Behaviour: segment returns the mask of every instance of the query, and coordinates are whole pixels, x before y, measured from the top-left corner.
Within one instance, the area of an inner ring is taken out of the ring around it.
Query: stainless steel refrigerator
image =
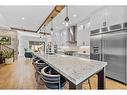
[[[95,60],[104,61],[108,63],[107,67],[106,68],[106,76],[119,81],[124,83],[127,84],[127,30],[125,28],[127,27],[123,28],[121,24],[112,26],[108,27],[105,27],[101,29],[92,30],[91,32],[90,43],[90,58]]]

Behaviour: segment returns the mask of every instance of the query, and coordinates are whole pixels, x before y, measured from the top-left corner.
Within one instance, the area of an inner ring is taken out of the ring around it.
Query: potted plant
[[[10,64],[13,63],[13,52],[11,51],[5,51],[4,54],[5,58],[5,62],[6,64]]]

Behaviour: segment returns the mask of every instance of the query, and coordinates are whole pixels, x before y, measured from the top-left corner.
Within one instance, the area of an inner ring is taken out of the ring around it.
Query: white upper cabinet
[[[77,34],[77,46],[89,46],[90,44],[90,31],[89,33],[90,29],[90,25],[89,18],[88,20],[78,25]]]
[[[110,26],[116,24],[123,23],[124,15],[124,7],[120,6],[114,6],[112,7],[107,7],[106,9],[107,15],[106,13],[107,17],[106,19],[107,21],[107,25]]]
[[[90,28],[92,30],[100,28],[107,26],[110,26],[116,24],[123,23],[125,20],[125,18],[127,22],[127,18],[125,16],[125,12],[126,8],[123,6],[112,6],[114,7],[109,6],[107,7],[105,7],[99,10],[93,14],[91,15],[90,20],[91,25]]]
[[[127,11],[126,13],[127,9],[127,6],[124,6],[124,10],[123,15],[124,19],[122,20],[125,22],[127,22]]]
[[[91,15],[90,20],[90,29],[92,30],[97,29],[103,26],[103,25],[106,20],[105,13],[105,9],[100,9],[100,10]]]

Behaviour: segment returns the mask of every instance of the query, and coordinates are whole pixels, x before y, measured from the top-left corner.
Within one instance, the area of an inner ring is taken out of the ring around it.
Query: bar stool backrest
[[[35,67],[36,71],[37,71],[41,72],[41,68],[42,70],[46,65],[47,67],[47,64],[40,60],[39,60],[35,62]]]
[[[53,84],[56,85],[57,83],[58,86],[58,90],[60,87],[60,75],[59,74],[55,74],[54,76],[54,74],[52,75],[50,70],[51,70],[49,66],[44,67],[41,71],[42,75],[42,77],[47,86],[53,86]]]

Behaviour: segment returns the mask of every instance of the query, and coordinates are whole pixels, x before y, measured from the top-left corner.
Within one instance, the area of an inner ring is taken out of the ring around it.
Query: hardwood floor
[[[36,84],[34,74],[34,69],[30,61],[31,60],[26,60],[23,58],[19,58],[19,60],[15,61],[15,63],[8,65],[4,64],[6,65],[1,66],[0,71],[0,76],[1,74],[0,79],[0,89],[35,89],[35,82]]]
[[[14,63],[10,64],[0,64],[0,89],[46,89],[45,85],[43,85],[41,86],[36,83],[35,78],[34,71],[35,73],[33,65],[31,64],[31,60],[23,58],[24,57],[19,57]],[[122,84],[120,83],[107,78],[106,79],[106,89],[127,89],[127,85]],[[95,74],[94,76],[90,78],[91,86],[92,84],[92,89],[97,89],[97,77]],[[89,89],[88,81],[87,81],[83,83],[83,89]],[[66,89],[68,89],[68,83],[66,83],[65,88]]]

